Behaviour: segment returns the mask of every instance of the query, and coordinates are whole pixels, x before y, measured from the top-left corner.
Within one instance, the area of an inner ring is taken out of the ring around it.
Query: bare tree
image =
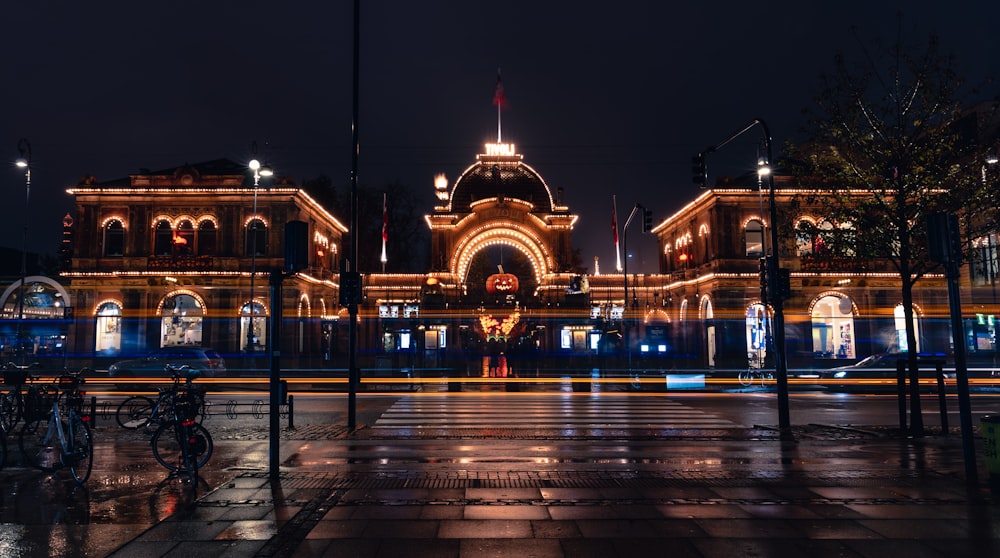
[[[924,46],[911,49],[904,45],[901,32],[894,44],[863,47],[862,59],[853,63],[838,53],[832,74],[826,75],[814,110],[808,111],[807,142],[796,149],[796,159],[806,162],[801,181],[814,181],[824,192],[816,199],[826,207],[831,223],[811,230],[831,248],[830,255],[863,259],[888,259],[899,275],[906,328],[906,348],[918,347],[913,320],[913,287],[918,280],[938,265],[928,260],[926,218],[932,212],[960,213],[965,225],[979,224],[981,213],[996,204],[995,192],[988,192],[981,177],[981,161],[986,152],[979,143],[979,122],[962,102],[969,93],[955,69],[954,58],[941,54],[938,39],[932,35]],[[917,367],[916,350],[907,351],[911,378],[915,378]]]

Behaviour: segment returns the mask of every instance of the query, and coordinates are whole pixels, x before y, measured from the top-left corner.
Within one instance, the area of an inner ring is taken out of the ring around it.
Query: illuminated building
[[[768,219],[761,192],[751,185],[725,184],[706,191],[652,227],[658,241],[659,273],[628,275],[628,302],[621,273],[582,275],[573,260],[572,232],[579,219],[511,144],[490,143],[451,185],[443,175],[434,180],[435,208],[424,220],[431,233],[431,266],[424,274],[363,272],[363,298],[359,312],[361,368],[431,368],[459,375],[480,375],[483,355],[502,351],[509,359],[502,370],[618,368],[629,366],[730,370],[764,362],[769,310],[761,297],[759,259],[766,251]],[[333,213],[285,177],[257,190],[256,214],[250,201],[255,191],[244,166],[222,160],[102,182],[88,178],[68,190],[77,203],[73,218],[65,223],[67,266],[58,296],[70,306],[67,355],[82,359],[128,355],[171,344],[192,344],[216,348],[230,360],[269,342],[267,326],[249,332],[251,303],[269,315],[268,270],[283,266],[283,225],[293,219],[309,223],[310,266],[284,282],[282,360],[286,367],[344,368],[347,311],[339,306],[339,269],[347,216]],[[791,296],[784,304],[789,369],[823,368],[873,354],[905,349],[898,274],[884,261],[822,255],[826,247],[797,224],[846,226],[825,221],[822,206],[806,202],[808,191],[795,188],[786,177],[776,177],[781,263],[790,273]],[[914,301],[919,351],[950,351],[947,299],[943,275],[928,275],[916,284]],[[996,314],[994,288],[993,306],[976,307],[983,321],[974,341],[983,352],[996,350],[991,316]],[[972,275],[973,287],[991,289],[996,273]],[[982,240],[995,261],[995,238]],[[652,196],[642,202],[654,208],[663,201]],[[8,289],[4,308],[12,308]]]
[[[302,323],[282,345],[292,355],[323,354],[320,322],[337,317],[339,248],[346,226],[288,179],[278,179],[273,186],[257,189],[258,204],[249,203],[255,192],[243,167],[225,159],[156,172],[145,172],[105,183],[88,177],[66,191],[75,198],[74,245],[69,270],[62,274],[69,282],[76,317],[69,336],[69,354],[107,356],[141,353],[152,348],[185,344],[218,348],[228,355],[257,351],[268,343],[266,326],[250,319],[252,304],[269,314],[268,273],[284,263],[284,223],[294,219],[308,222],[311,244],[309,268],[285,282],[285,315]],[[257,271],[256,281],[250,280],[251,268]]]

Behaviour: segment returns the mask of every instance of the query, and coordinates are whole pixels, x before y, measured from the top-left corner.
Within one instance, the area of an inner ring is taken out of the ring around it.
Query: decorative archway
[[[516,249],[526,257],[531,264],[536,283],[541,284],[543,277],[549,273],[552,265],[546,246],[520,227],[506,225],[499,225],[491,223],[479,230],[474,231],[463,239],[456,248],[449,267],[451,272],[462,282],[466,281],[472,260],[480,251],[493,246],[501,245]]]

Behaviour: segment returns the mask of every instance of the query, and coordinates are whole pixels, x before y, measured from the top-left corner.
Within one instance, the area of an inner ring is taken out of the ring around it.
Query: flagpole
[[[500,69],[498,66],[497,75],[497,80],[493,102],[497,107],[498,131],[497,140],[497,144],[502,143],[501,122],[501,110],[505,102],[505,98],[501,78]]]
[[[382,272],[384,275],[387,259],[386,247],[387,241],[387,227],[388,223],[387,210],[387,193],[383,192],[383,216],[382,239],[382,248],[380,260],[382,265]]]
[[[616,195],[613,194],[613,213],[612,217],[613,233],[613,237],[615,245],[616,255],[616,268],[618,272],[622,272],[623,268],[622,263],[620,249],[617,220],[617,216]]]

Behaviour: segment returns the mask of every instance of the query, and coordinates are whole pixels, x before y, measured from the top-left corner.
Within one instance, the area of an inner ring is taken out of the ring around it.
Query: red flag
[[[506,101],[503,87],[502,83],[499,68],[498,70],[497,79],[495,91],[493,101],[493,105],[501,108],[506,106]]]

